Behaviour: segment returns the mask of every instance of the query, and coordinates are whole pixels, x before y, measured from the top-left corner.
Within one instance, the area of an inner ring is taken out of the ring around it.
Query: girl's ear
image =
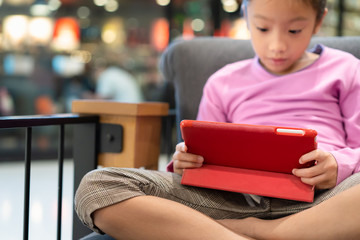
[[[318,20],[315,26],[313,34],[319,33],[318,32],[320,29],[324,19],[328,12],[328,10],[326,7],[324,10],[323,17],[322,15],[321,19]]]

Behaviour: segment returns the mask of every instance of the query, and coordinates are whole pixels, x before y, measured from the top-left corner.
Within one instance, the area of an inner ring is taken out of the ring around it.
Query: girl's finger
[[[302,178],[309,178],[317,176],[323,174],[324,170],[323,172],[321,165],[314,165],[314,166],[306,168],[297,169],[293,169],[292,173],[296,176]]]
[[[317,150],[314,150],[301,156],[299,160],[300,164],[304,164],[316,160],[314,161],[319,161],[325,157],[325,152],[319,149],[315,149]]]
[[[201,167],[202,165],[202,163],[200,162],[191,162],[175,160],[174,163],[175,164],[177,169],[195,168]]]
[[[180,142],[182,143],[178,143],[176,146],[176,151],[185,152],[187,152],[187,148],[184,142]]]
[[[301,178],[301,181],[306,184],[313,186],[316,186],[324,182],[325,182],[326,178],[327,177],[323,174],[319,175],[314,177],[308,178],[305,177]]]
[[[204,159],[201,156],[193,154],[181,152],[176,152],[173,156],[173,161],[178,160],[178,161],[195,162],[202,163]]]

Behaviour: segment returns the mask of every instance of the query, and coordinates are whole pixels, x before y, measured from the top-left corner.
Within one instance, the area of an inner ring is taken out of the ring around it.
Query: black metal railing
[[[58,154],[58,195],[57,218],[57,239],[61,240],[62,216],[62,203],[63,181],[64,146],[65,138],[65,126],[68,125],[77,124],[76,131],[80,130],[82,133],[76,137],[79,144],[83,141],[85,136],[87,144],[91,144],[94,151],[86,151],[92,156],[81,153],[81,151],[74,152],[74,160],[76,155],[79,160],[74,162],[74,189],[76,189],[82,176],[88,171],[96,167],[96,129],[98,128],[99,118],[98,116],[81,116],[77,114],[58,114],[56,115],[15,116],[7,117],[0,117],[0,129],[22,128],[26,128],[25,143],[25,154],[24,158],[25,164],[24,200],[23,229],[23,239],[26,240],[29,238],[29,216],[30,194],[30,179],[32,155],[32,133],[33,127],[46,126],[54,126],[58,125],[59,129]],[[81,230],[82,227],[78,220],[74,216],[73,229],[73,237],[74,239],[83,234],[86,230]],[[85,130],[86,134],[82,134]],[[91,139],[87,138],[91,135]],[[78,233],[82,231],[83,233]]]

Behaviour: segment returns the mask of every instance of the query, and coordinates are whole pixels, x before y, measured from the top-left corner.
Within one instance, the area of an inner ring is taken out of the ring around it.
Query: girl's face
[[[270,72],[279,75],[287,74],[299,70],[299,65],[303,64],[303,61],[306,56],[305,52],[313,35],[319,30],[322,21],[316,22],[316,12],[311,6],[306,4],[301,1],[289,0],[253,0],[249,2],[247,9],[247,21],[251,36],[254,49],[260,60],[262,65]]]

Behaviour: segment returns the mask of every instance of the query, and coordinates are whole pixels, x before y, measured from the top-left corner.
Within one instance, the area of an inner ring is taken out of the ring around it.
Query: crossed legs
[[[82,221],[95,231],[99,229],[117,239],[247,239],[243,236],[247,236],[257,239],[322,239],[360,238],[360,230],[358,223],[360,219],[360,185],[354,185],[360,181],[360,173],[346,180],[334,190],[337,195],[322,203],[309,209],[293,215],[275,220],[262,220],[254,218],[249,218],[242,220],[212,220],[215,219],[234,218],[250,216],[267,216],[271,210],[270,203],[265,199],[262,206],[254,208],[246,206],[240,195],[232,193],[222,193],[193,188],[184,188],[179,182],[179,177],[174,174],[115,168],[92,172],[85,177],[77,192],[75,200],[77,212]],[[186,206],[182,198],[184,192],[189,191]],[[355,186],[343,192],[341,189],[346,189],[351,186]],[[325,192],[326,196],[334,191]],[[206,212],[209,217],[200,212]],[[285,206],[285,211],[289,208]]]
[[[96,225],[105,232],[117,239],[228,239],[253,239],[244,237],[246,235],[255,239],[352,239],[360,239],[360,184],[359,184],[314,207],[292,215],[278,219],[272,220],[264,220],[253,218],[249,218],[241,220],[218,220],[217,222],[206,216],[190,208],[178,203],[168,200],[150,196],[145,196],[137,197],[109,207],[98,210],[94,214],[94,220]]]

